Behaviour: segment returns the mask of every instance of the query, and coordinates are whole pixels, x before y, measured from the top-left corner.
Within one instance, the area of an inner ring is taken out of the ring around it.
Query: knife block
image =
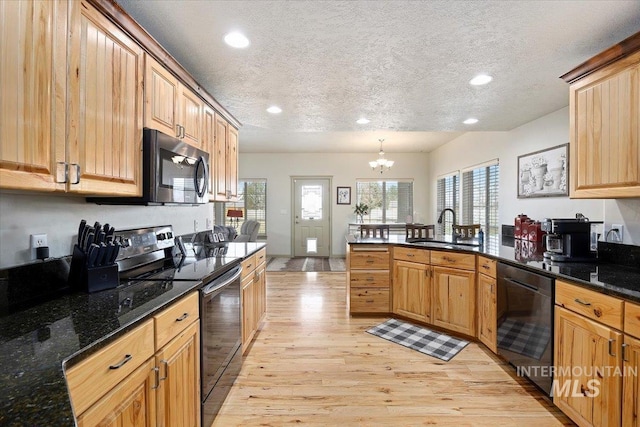
[[[119,285],[118,266],[114,264],[95,267],[89,267],[87,264],[87,255],[82,251],[78,245],[75,244],[72,258],[68,280],[68,284],[72,289],[91,293],[115,288]]]

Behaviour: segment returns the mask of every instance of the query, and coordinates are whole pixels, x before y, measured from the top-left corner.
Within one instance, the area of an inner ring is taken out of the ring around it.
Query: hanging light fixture
[[[379,158],[374,161],[370,161],[369,164],[373,170],[379,168],[381,174],[386,170],[390,169],[393,165],[394,161],[384,158],[385,153],[382,148],[382,144],[385,139],[379,139],[380,145]]]

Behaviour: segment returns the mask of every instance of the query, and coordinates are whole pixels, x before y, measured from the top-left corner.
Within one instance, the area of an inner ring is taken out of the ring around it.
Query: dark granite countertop
[[[33,284],[27,282],[34,279],[29,273],[24,274],[23,284],[19,275],[7,273],[10,269],[0,273],[0,364],[3,368],[0,374],[0,425],[23,426],[74,426],[75,422],[64,373],[67,368],[85,358],[135,327],[143,321],[201,286],[199,281],[135,281],[123,283],[117,288],[90,294],[60,292],[54,299],[17,310],[6,303],[21,289],[29,291]],[[230,243],[225,257],[230,261],[225,265],[236,263],[264,247],[265,243]],[[56,269],[68,273],[68,261],[58,260]],[[127,297],[132,303],[122,304]],[[31,270],[20,268],[22,272]]]
[[[482,250],[477,246],[477,241],[457,242],[442,238],[428,242],[407,242],[404,236],[392,235],[388,239],[372,238],[361,238],[357,236],[347,236],[347,243],[352,244],[389,244],[437,250],[477,253],[513,265],[538,273],[546,274],[557,279],[564,279],[602,293],[640,303],[640,268],[599,261],[590,263],[556,262],[545,261],[540,251],[532,249],[531,242],[511,239],[510,244],[499,244],[497,249]]]

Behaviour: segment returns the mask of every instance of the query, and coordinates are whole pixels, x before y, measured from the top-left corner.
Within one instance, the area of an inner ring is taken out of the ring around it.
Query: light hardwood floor
[[[386,319],[378,317],[350,317],[346,305],[346,273],[271,273],[267,273],[267,318],[248,353],[241,372],[213,426],[266,426],[301,425],[328,426],[334,425],[385,426],[439,425],[452,426],[527,426],[538,427],[574,425],[527,382],[516,377],[513,371],[481,345],[472,343],[447,363],[366,333],[367,329]]]

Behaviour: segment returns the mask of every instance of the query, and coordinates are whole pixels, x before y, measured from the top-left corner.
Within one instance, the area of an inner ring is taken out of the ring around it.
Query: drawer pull
[[[373,282],[375,279],[373,277],[369,277],[365,280],[368,282]]]
[[[118,369],[124,365],[128,362],[133,358],[133,356],[129,354],[127,354],[122,361],[115,365],[111,365],[110,364],[109,369],[114,370]]]
[[[189,315],[188,313],[184,313],[183,315],[178,318],[176,318],[176,322],[180,322],[186,319]]]
[[[165,372],[164,377],[159,377],[159,381],[166,380],[168,377],[168,371],[169,365],[168,361],[164,360],[161,360],[161,363],[164,364],[165,368]]]
[[[409,256],[407,257],[414,257],[415,255],[416,254],[409,253],[405,255]]]
[[[150,388],[154,389],[158,389],[160,385],[159,373],[159,369],[158,367],[154,367],[152,370],[154,371],[155,381],[155,385]]]
[[[372,303],[375,301],[372,299],[368,300],[365,300],[366,303]]]
[[[367,260],[366,262],[370,264],[375,262],[375,260],[371,259],[367,259]]]
[[[487,270],[488,270],[491,268],[487,265],[482,265],[482,269],[483,268]]]
[[[587,306],[591,306],[591,303],[584,301],[578,298],[575,298],[574,301],[582,305]]]
[[[454,263],[455,261],[455,259],[450,258],[445,256],[444,258],[443,256],[443,260],[449,262]]]
[[[622,347],[622,360],[625,362],[629,362],[629,360],[627,358],[626,352],[626,348],[628,345],[629,344],[623,343],[621,347]]]
[[[614,357],[617,355],[612,353],[612,347],[616,340],[614,339],[609,339],[608,344],[608,351],[610,356]]]

